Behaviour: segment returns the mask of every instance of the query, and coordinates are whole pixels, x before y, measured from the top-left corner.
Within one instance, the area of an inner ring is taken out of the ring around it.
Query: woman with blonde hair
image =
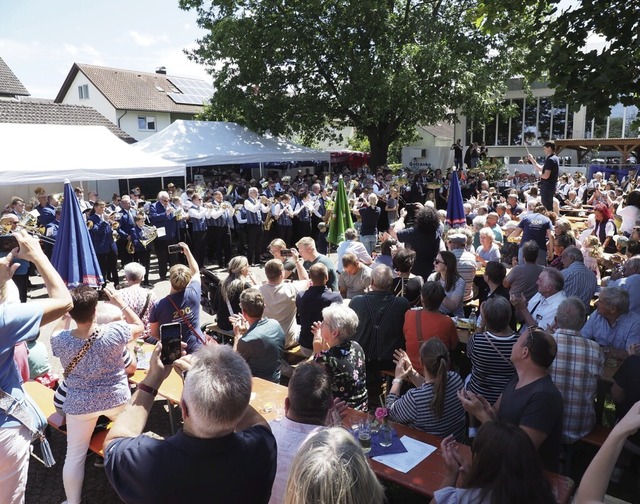
[[[273,258],[281,260],[283,262],[284,272],[284,278],[291,280],[299,280],[296,269],[297,259],[293,257],[295,252],[291,251],[291,255],[285,256],[281,255],[283,250],[287,249],[287,244],[282,238],[277,238],[272,240],[268,247],[269,252],[273,255]]]
[[[369,465],[360,445],[348,431],[338,427],[333,427],[319,432],[308,439],[301,447],[292,463],[284,499],[284,504],[315,504],[319,503],[344,504],[382,504],[384,500],[384,490]]]
[[[220,295],[217,299],[218,302],[216,307],[217,319],[217,323],[219,328],[226,331],[233,331],[233,326],[228,318],[232,315],[241,313],[240,302],[240,295],[246,289],[258,284],[250,271],[248,259],[244,256],[235,256],[229,261],[228,270],[228,275],[222,283],[220,289]]]

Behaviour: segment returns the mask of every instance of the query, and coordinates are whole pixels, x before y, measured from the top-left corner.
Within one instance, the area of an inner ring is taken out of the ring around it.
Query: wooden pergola
[[[578,159],[578,163],[582,163],[582,158],[589,152],[594,150],[601,151],[619,151],[622,155],[623,164],[631,151],[636,151],[636,154],[640,154],[640,138],[594,138],[592,139],[577,139],[555,140],[556,148],[556,155],[564,149],[572,149],[577,151]]]

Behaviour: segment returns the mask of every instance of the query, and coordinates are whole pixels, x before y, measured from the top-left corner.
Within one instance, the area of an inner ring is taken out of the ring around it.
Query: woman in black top
[[[378,207],[377,208],[378,198],[375,194],[370,194],[368,197],[368,205],[361,207],[358,212],[361,218],[360,240],[367,250],[370,255],[373,253],[377,240],[377,235],[378,231],[377,224],[382,210]]]
[[[423,280],[421,276],[417,276],[411,273],[411,270],[415,261],[416,253],[412,250],[402,248],[397,251],[393,257],[393,267],[398,276],[393,279],[392,290],[397,296],[405,297],[409,302],[411,307],[421,306],[421,291]]]

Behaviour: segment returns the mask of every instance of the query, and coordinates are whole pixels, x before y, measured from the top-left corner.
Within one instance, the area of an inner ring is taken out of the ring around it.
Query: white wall
[[[402,165],[406,167],[410,167],[417,171],[421,169],[427,169],[429,162],[433,170],[439,168],[443,170],[453,166],[454,155],[449,146],[445,147],[426,147],[426,157],[423,157],[421,151],[425,149],[424,147],[402,147]]]
[[[62,103],[67,104],[78,105],[92,107],[114,124],[117,124],[116,110],[104,96],[89,80],[83,73],[79,71],[62,101]],[[87,84],[89,88],[89,99],[79,99],[78,86]]]
[[[119,123],[119,127],[128,134],[139,141],[147,138],[167,127],[171,124],[170,114],[166,112],[133,111],[131,110],[127,111],[119,110],[115,112],[120,119]],[[138,116],[155,117],[156,121],[156,127],[155,131],[138,130]],[[116,120],[116,126],[118,124]]]

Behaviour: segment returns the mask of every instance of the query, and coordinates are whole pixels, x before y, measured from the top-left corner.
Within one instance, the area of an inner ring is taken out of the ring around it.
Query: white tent
[[[154,156],[135,148],[119,139],[103,126],[77,126],[65,125],[0,123],[0,185],[59,183],[65,179],[72,181],[107,180],[171,176],[185,176],[185,163],[177,163]]]
[[[273,162],[316,161],[330,161],[330,153],[312,149],[280,139],[261,136],[238,124],[227,122],[186,121],[177,120],[168,127],[148,138],[135,144],[135,148],[147,153],[158,155],[168,160],[184,163],[190,167],[214,165]]]

